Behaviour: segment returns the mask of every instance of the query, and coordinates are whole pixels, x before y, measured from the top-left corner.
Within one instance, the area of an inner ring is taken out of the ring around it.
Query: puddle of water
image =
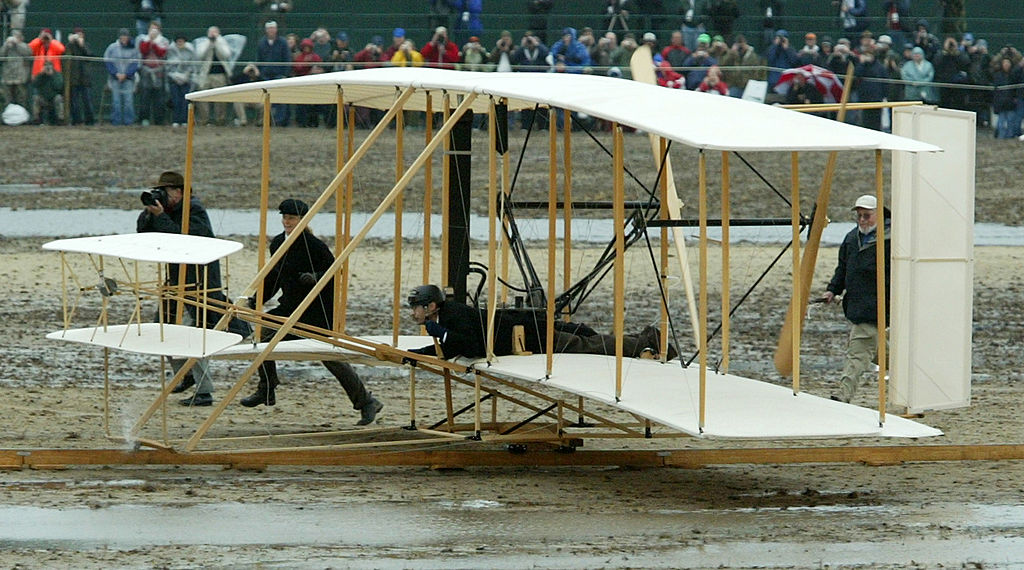
[[[155,545],[258,546],[331,546],[331,556],[353,556],[370,548],[400,553],[398,558],[383,556],[362,562],[357,558],[344,558],[344,566],[403,567],[473,567],[518,568],[536,564],[554,568],[629,566],[633,567],[796,566],[895,564],[941,564],[971,562],[1003,566],[1024,563],[1024,538],[1002,535],[1006,529],[1024,527],[1024,505],[933,505],[929,507],[829,506],[782,509],[673,510],[639,513],[578,513],[515,509],[497,501],[481,499],[410,504],[372,503],[329,505],[242,504],[234,503],[180,507],[152,505],[122,505],[100,508],[45,508],[21,506],[0,507],[0,549],[55,549],[60,550],[129,549]],[[773,541],[743,540],[696,544],[705,536],[729,536],[729,529],[741,529],[744,537],[758,528],[806,528],[823,518],[841,517],[850,528],[872,527],[882,520],[898,520],[903,525],[941,525],[951,530],[945,538],[905,538],[897,536],[886,542]],[[446,558],[445,548],[465,553],[479,547],[481,556]],[[586,546],[593,544],[614,554],[592,555]],[[504,551],[522,544],[522,554],[508,553],[498,556],[487,552]],[[118,480],[107,485],[137,486],[139,480]]]

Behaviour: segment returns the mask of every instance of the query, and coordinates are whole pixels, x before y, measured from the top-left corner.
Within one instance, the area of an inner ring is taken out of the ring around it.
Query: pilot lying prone
[[[416,322],[425,326],[428,333],[436,340],[435,344],[409,351],[414,353],[450,359],[455,357],[480,358],[486,356],[486,312],[463,303],[447,300],[439,287],[427,284],[415,287],[409,295],[408,302]],[[522,325],[525,333],[523,350],[536,353],[544,353],[546,329],[543,312],[518,309],[501,309],[496,312],[494,351],[496,356],[513,354],[514,327]],[[615,355],[615,336],[599,334],[587,325],[555,321],[554,353]],[[625,357],[638,358],[646,351],[657,359],[661,347],[659,329],[649,325],[637,335],[623,335],[623,353]],[[675,347],[668,345],[667,358],[672,359],[678,356]]]

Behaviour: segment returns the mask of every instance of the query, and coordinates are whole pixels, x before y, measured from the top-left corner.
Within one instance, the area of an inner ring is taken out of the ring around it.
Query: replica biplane
[[[264,360],[342,360],[359,364],[400,366],[410,375],[409,420],[400,429],[376,428],[329,432],[340,439],[306,440],[309,447],[338,452],[358,447],[366,464],[376,462],[365,450],[380,446],[436,446],[469,440],[512,445],[535,442],[573,449],[589,438],[671,436],[763,440],[864,437],[920,438],[941,435],[941,431],[886,411],[890,403],[918,410],[966,405],[970,395],[970,228],[973,223],[973,166],[951,158],[940,145],[965,117],[919,106],[894,110],[894,131],[913,136],[896,136],[767,105],[598,76],[566,74],[479,73],[423,68],[383,68],[314,75],[219,88],[187,95],[191,102],[263,104],[263,158],[259,195],[261,217],[257,274],[241,294],[262,308],[261,282],[315,215],[335,206],[335,261],[290,318],[275,317],[246,303],[213,302],[200,282],[184,289],[143,281],[122,260],[123,278],[114,283],[99,261],[101,294],[131,291],[137,300],[129,324],[72,328],[71,313],[65,312],[65,329],[48,336],[115,349],[188,359],[127,433],[129,441],[191,454],[224,452],[221,442],[243,440],[247,451],[280,450],[281,435],[219,439],[215,426]],[[842,153],[852,150],[874,153],[874,187],[880,203],[886,203],[882,153],[893,155],[893,208],[897,213],[942,208],[966,230],[967,253],[922,255],[912,232],[930,231],[908,221],[894,235],[893,348],[892,390],[885,358],[880,358],[878,408],[870,409],[805,393],[800,386],[801,325],[808,298],[808,249],[818,250],[811,237],[802,249],[802,231],[827,225],[829,170],[810,217],[800,212],[799,156],[811,153]],[[776,364],[793,380],[786,385],[730,374],[729,227],[753,222],[731,219],[729,205],[729,157],[782,151],[791,157],[790,211],[793,299]],[[476,303],[492,324],[498,310],[530,311],[552,339],[556,321],[570,318],[600,285],[608,288],[616,343],[614,355],[558,354],[548,339],[536,353],[495,354],[495,326],[484,326],[488,357],[447,360],[408,352],[433,342],[429,335],[403,334],[401,319],[406,290],[423,282],[441,283],[455,300]],[[336,173],[277,253],[266,258],[271,108],[275,104],[336,106],[338,118]],[[391,210],[395,223],[392,329],[377,335],[351,335],[346,322],[350,282],[349,262],[375,224]],[[628,296],[624,265],[630,247],[646,243],[660,295],[660,356],[672,338],[694,345],[694,358],[626,359],[622,345]],[[146,427],[185,373],[200,358],[240,360],[246,366],[190,437],[153,436]],[[48,249],[162,264],[205,264],[235,252],[240,244],[182,235],[173,243],[140,235],[55,240]],[[607,176],[612,194],[596,205],[573,201],[569,125],[582,115],[608,122],[611,133]],[[509,113],[529,112],[548,120],[547,159],[526,166],[548,169],[548,199],[530,205],[512,199],[515,180],[507,128]],[[467,227],[469,184],[461,168],[470,159],[473,114],[487,117],[486,263],[471,265]],[[389,128],[395,129],[396,179],[362,227],[352,226],[353,174]],[[571,227],[573,207],[609,210],[614,234],[592,270],[573,276]],[[929,338],[928,312],[916,296],[939,267],[947,280],[956,266],[957,284],[931,293],[927,300],[966,307],[967,322],[946,326],[947,337]],[[655,163],[642,200],[626,200],[627,177],[641,184],[624,159],[624,128],[644,131],[651,139]],[[422,272],[402,275],[412,261],[402,257],[403,198],[413,191],[424,192]],[[150,297],[195,305],[210,322],[209,328],[143,323],[141,301]],[[668,155],[673,143],[697,150],[697,187],[687,196],[697,207],[685,218]],[[427,425],[417,419],[417,374],[443,379],[445,417]],[[720,226],[722,304],[717,323],[711,323],[708,227]],[[333,282],[335,303],[334,331],[302,325],[298,317]],[[532,252],[517,229],[516,208],[546,210],[548,233]],[[442,154],[440,272],[432,264],[433,158]],[[413,162],[404,164],[406,137],[403,113],[416,112],[426,115],[423,145]],[[708,203],[708,155],[720,154],[721,217],[713,218]],[[278,331],[266,342],[254,342],[225,331],[233,317]],[[376,109],[383,115],[356,148],[353,133],[356,108]],[[191,191],[193,120],[189,119],[185,204]],[[697,251],[688,254],[682,227],[697,228]],[[671,281],[670,245],[674,245],[681,279]],[[672,283],[684,283],[681,304],[667,293]],[[711,356],[712,327],[720,331],[717,359]],[[473,271],[482,277],[475,296],[466,282]],[[687,256],[697,255],[698,275],[691,277]],[[508,276],[510,263],[520,272],[520,283]],[[354,431],[364,436],[356,442],[344,439]],[[383,435],[369,442],[364,435],[373,431]],[[565,159],[559,177],[559,144]]]

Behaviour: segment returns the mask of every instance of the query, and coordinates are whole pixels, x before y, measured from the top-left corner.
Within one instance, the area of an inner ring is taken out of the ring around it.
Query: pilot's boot
[[[263,404],[263,405],[272,406],[276,404],[275,388],[279,385],[276,369],[276,363],[272,361],[264,363],[259,369],[259,374],[260,378],[256,392],[247,397],[243,398],[240,403],[246,407],[254,407]]]

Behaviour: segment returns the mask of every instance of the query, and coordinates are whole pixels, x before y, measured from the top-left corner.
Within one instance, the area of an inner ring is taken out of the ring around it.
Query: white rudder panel
[[[973,242],[975,175],[975,113],[918,106],[893,109],[893,133],[938,145],[945,150],[941,153],[918,153],[894,152],[892,174],[892,223],[891,362],[890,402],[914,412],[967,406],[970,402],[973,300]]]

